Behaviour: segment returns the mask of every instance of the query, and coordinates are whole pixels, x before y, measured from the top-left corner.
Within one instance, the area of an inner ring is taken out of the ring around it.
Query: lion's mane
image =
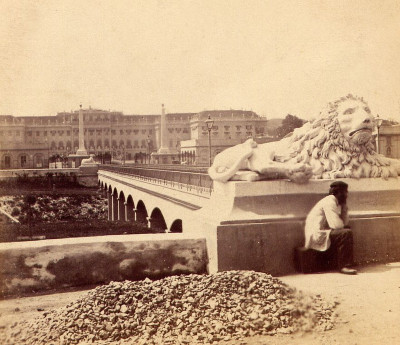
[[[327,109],[321,113],[319,118],[313,121],[307,123],[301,127],[294,130],[289,140],[289,149],[279,161],[294,163],[305,163],[312,167],[313,174],[312,178],[317,179],[351,178],[374,177],[380,177],[387,178],[391,176],[396,177],[398,176],[396,169],[390,165],[390,161],[383,156],[378,154],[374,151],[373,137],[368,142],[361,145],[349,142],[341,133],[339,123],[337,117],[339,104],[349,99],[356,100],[365,104],[367,103],[361,98],[356,97],[352,95],[348,95],[328,105]]]

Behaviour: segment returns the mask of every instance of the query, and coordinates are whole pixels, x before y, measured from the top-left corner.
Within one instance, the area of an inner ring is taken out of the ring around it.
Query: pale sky
[[[201,0],[197,1],[107,0],[69,0],[49,1],[3,0],[0,5],[0,114],[25,115],[54,115],[58,112],[76,110],[79,106],[122,111],[126,114],[159,114],[163,102],[168,112],[193,112],[216,109],[241,109],[252,110],[268,118],[283,117],[290,113],[307,120],[315,117],[326,103],[349,93],[364,97],[375,114],[400,121],[400,0],[350,0],[314,1],[252,0],[235,1]]]

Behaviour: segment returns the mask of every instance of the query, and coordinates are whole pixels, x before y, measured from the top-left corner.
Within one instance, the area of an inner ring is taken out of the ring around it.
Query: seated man
[[[353,263],[353,238],[351,230],[345,227],[348,223],[348,208],[346,203],[348,192],[348,185],[341,181],[335,181],[330,186],[329,195],[320,200],[312,209],[307,216],[305,226],[305,247],[319,251],[326,251],[326,260],[334,263],[335,267],[338,267],[341,273],[348,274],[357,274],[356,270],[349,268]]]

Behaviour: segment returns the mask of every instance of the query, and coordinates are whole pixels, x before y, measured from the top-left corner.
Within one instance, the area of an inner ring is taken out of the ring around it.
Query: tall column
[[[80,105],[79,116],[79,147],[76,153],[78,155],[88,155],[88,154],[85,148],[84,139],[84,125],[83,114],[82,105]]]
[[[170,151],[168,146],[167,127],[166,119],[165,110],[164,104],[162,104],[162,110],[160,124],[160,141],[161,145],[158,151],[158,153],[169,153]]]

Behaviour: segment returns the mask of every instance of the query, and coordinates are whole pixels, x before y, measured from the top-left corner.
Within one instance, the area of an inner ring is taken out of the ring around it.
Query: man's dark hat
[[[348,188],[348,184],[342,181],[337,181],[333,182],[330,186],[332,189],[332,187],[341,188]]]

